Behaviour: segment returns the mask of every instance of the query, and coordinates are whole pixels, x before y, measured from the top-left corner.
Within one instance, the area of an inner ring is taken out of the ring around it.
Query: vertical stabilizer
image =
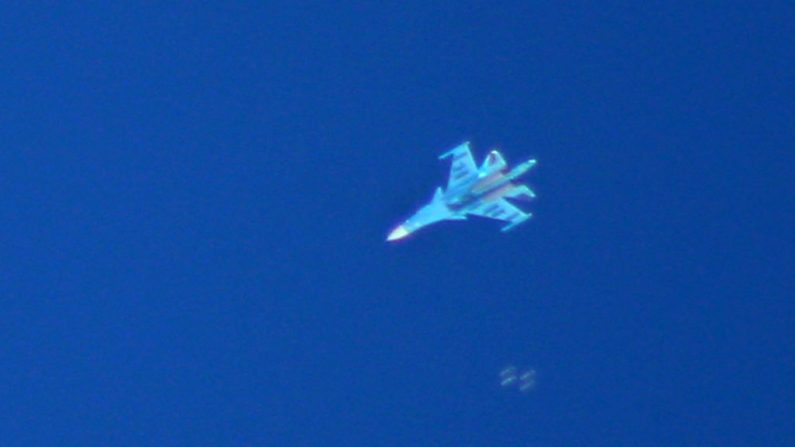
[[[480,172],[487,174],[500,171],[504,169],[507,164],[504,158],[498,150],[492,150],[486,157],[483,162],[480,168]]]

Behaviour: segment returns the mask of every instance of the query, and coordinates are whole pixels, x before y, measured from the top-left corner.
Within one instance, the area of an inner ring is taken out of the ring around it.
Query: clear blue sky
[[[709,446],[794,445],[795,230],[795,6],[790,2],[485,2],[174,2],[168,6],[102,1],[10,3],[0,9],[1,142],[0,161],[0,445],[5,446],[573,446]],[[489,220],[439,224],[396,246],[383,243],[387,230],[428,198],[446,174],[438,154],[469,139],[479,156],[498,145],[510,162],[534,156],[540,163],[527,178],[538,193],[533,221],[505,235]],[[499,388],[498,372],[508,363],[537,369],[538,387],[525,396]]]

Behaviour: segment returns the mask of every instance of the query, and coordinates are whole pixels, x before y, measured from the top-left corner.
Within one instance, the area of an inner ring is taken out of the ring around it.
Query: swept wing
[[[503,198],[500,198],[495,201],[487,202],[477,208],[467,211],[468,214],[500,220],[508,222],[509,223],[500,230],[504,232],[509,230],[530,218],[533,215],[530,213],[526,213]]]
[[[470,149],[469,142],[465,142],[447,152],[439,157],[441,159],[452,157],[447,187],[447,191],[453,190],[468,183],[478,175],[478,170]]]

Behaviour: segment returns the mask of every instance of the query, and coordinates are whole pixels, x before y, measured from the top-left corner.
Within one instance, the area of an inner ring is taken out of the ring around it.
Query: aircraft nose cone
[[[400,239],[408,235],[409,232],[404,225],[399,225],[390,232],[387,238],[387,241],[392,241]]]

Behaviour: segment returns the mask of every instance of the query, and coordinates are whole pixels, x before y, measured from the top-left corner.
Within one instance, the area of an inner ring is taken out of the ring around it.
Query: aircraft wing
[[[475,209],[467,211],[468,214],[500,220],[508,222],[508,224],[502,228],[503,232],[507,231],[518,225],[531,217],[532,213],[526,213],[506,200],[502,198],[492,202],[487,202]]]
[[[478,174],[478,170],[469,146],[469,142],[465,142],[447,152],[439,157],[441,159],[452,157],[452,161],[450,169],[447,187],[447,191],[453,190],[460,186],[465,184]]]

